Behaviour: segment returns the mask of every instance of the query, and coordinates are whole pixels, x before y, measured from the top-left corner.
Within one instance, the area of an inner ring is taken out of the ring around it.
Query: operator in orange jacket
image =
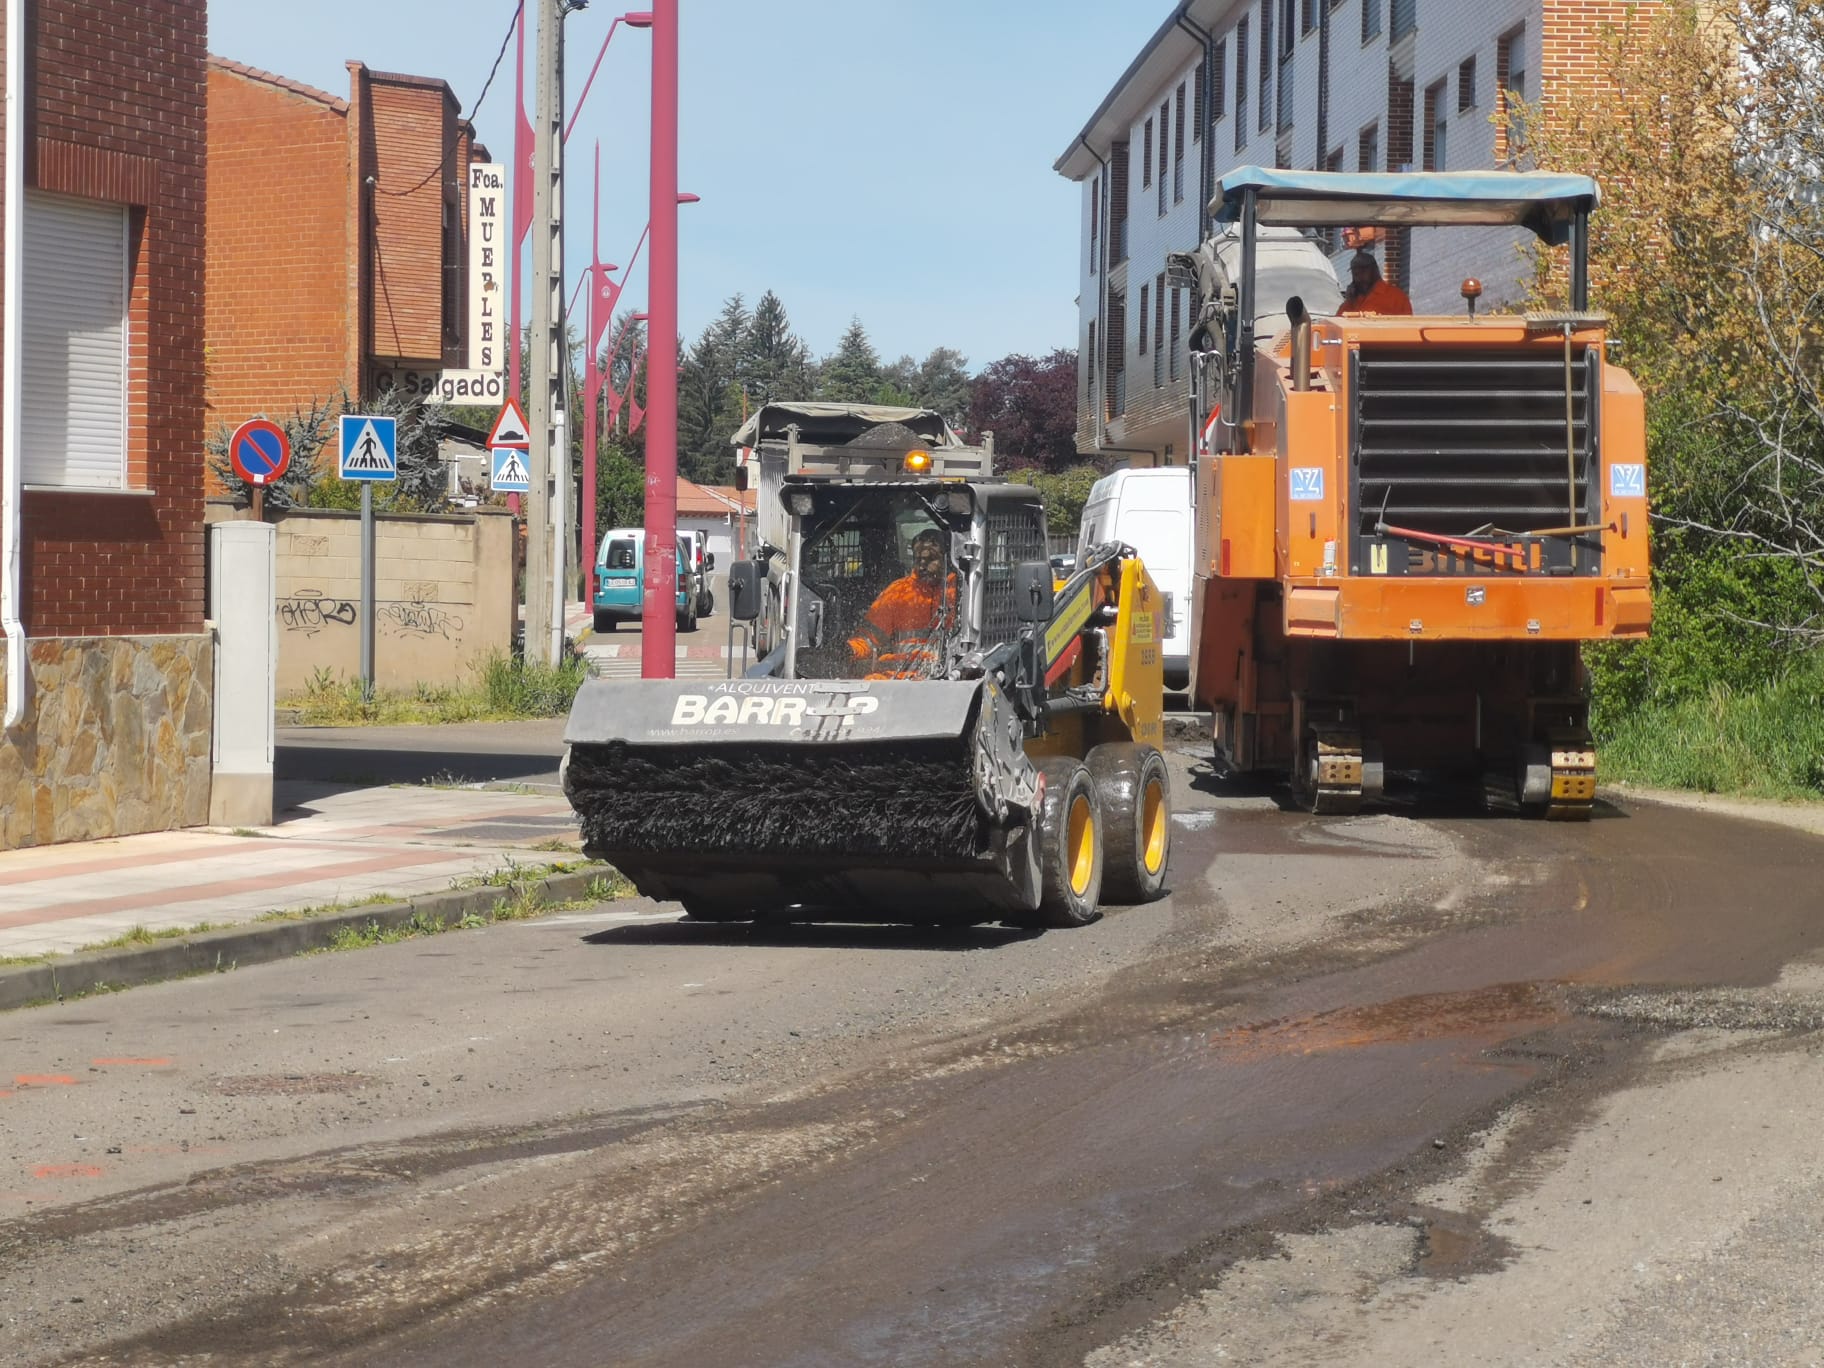
[[[1383,279],[1376,259],[1368,250],[1358,250],[1351,259],[1350,267],[1351,279],[1349,287],[1345,292],[1338,313],[1342,316],[1377,315],[1413,315],[1413,310],[1409,297],[1396,286]]]
[[[878,667],[868,678],[892,678],[930,675],[935,664],[940,636],[954,625],[957,590],[956,575],[945,573],[945,537],[935,529],[925,529],[914,538],[911,547],[913,570],[887,586],[877,597],[849,645],[857,661]]]

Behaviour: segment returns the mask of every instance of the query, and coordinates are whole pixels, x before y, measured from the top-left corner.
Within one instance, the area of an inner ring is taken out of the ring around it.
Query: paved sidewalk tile
[[[362,901],[378,894],[408,898],[515,866],[533,868],[576,857],[578,830],[574,814],[562,797],[481,789],[342,788],[321,784],[279,784],[280,820],[272,826],[238,833],[206,828],[0,853],[0,958],[72,951],[143,927],[152,931],[211,923],[230,925],[254,920],[269,912]]]

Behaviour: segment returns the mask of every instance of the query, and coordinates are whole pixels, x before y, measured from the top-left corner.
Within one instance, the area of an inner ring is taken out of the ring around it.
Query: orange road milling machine
[[[1348,175],[1241,167],[1223,177],[1213,209],[1218,232],[1195,252],[1173,257],[1174,278],[1193,287],[1192,378],[1196,576],[1192,692],[1212,712],[1218,755],[1237,771],[1286,771],[1300,802],[1315,812],[1349,812],[1380,794],[1385,770],[1470,770],[1508,781],[1523,813],[1580,821],[1591,814],[1596,771],[1581,642],[1643,637],[1651,620],[1643,400],[1636,383],[1609,359],[1604,316],[1588,307],[1589,216],[1600,198],[1594,181],[1578,175],[1501,172]],[[1478,282],[1463,282],[1464,311],[1445,315],[1346,316],[1330,257],[1301,228],[1410,246],[1413,234],[1506,224],[1568,249],[1568,310],[1477,313]]]

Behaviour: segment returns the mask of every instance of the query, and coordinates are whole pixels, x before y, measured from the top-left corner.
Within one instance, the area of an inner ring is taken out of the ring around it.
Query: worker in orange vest
[[[1377,262],[1371,252],[1365,249],[1356,251],[1350,262],[1351,283],[1344,293],[1339,313],[1343,316],[1376,315],[1413,315],[1413,310],[1409,297],[1399,288],[1383,279]]]
[[[946,574],[945,537],[935,529],[926,529],[915,536],[911,545],[912,571],[889,584],[877,597],[849,645],[856,661],[877,667],[868,678],[898,678],[927,676],[937,667],[941,636],[954,627],[957,590],[956,574]]]

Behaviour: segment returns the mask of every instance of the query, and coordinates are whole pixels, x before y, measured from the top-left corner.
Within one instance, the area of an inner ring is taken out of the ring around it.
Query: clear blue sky
[[[680,186],[703,197],[682,212],[681,327],[691,341],[731,294],[776,290],[815,355],[831,351],[853,315],[860,317],[885,360],[954,345],[977,367],[1007,354],[1075,346],[1079,191],[1050,167],[1172,6],[1161,0],[683,0]],[[469,112],[515,11],[510,0],[210,0],[210,52],[347,96],[346,61],[447,80]],[[616,33],[570,145],[569,262],[572,279],[588,264],[594,142],[602,140],[602,258],[623,264],[646,220],[648,35],[623,25]],[[619,5],[599,0],[567,21],[569,97],[573,104]],[[511,161],[512,49],[475,121],[496,160]],[[630,283],[622,303],[637,308],[645,299],[643,273]],[[528,103],[535,42],[528,29]]]

